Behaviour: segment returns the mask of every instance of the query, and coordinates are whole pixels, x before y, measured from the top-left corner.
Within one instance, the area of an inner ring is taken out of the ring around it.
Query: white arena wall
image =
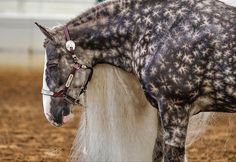
[[[39,23],[49,27],[65,22],[74,17],[83,11],[95,4],[95,0],[1,0],[0,3],[0,53],[19,53],[23,54],[28,53],[41,53],[43,48],[42,47],[43,36],[33,22],[39,22]]]

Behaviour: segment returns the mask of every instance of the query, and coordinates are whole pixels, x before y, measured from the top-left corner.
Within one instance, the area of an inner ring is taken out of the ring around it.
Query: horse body
[[[235,94],[236,89],[235,66],[235,35],[236,31],[235,26],[236,19],[235,12],[235,8],[225,5],[219,1],[207,0],[201,1],[141,1],[135,4],[131,1],[127,8],[115,16],[109,17],[102,21],[107,25],[99,24],[94,27],[97,32],[91,32],[86,23],[86,29],[81,29],[77,33],[83,33],[79,39],[82,40],[80,46],[84,48],[100,49],[101,54],[94,57],[92,64],[103,63],[108,63],[122,68],[127,71],[135,73],[143,87],[147,98],[153,106],[159,109],[164,130],[164,141],[171,148],[163,151],[178,154],[179,150],[171,151],[173,147],[184,148],[188,122],[191,115],[206,111],[235,112],[236,97]],[[206,101],[199,107],[193,106],[201,101]],[[108,48],[103,55],[101,51]]]
[[[77,55],[79,63],[93,66],[104,63],[111,64],[121,68],[126,71],[134,73],[141,84],[147,99],[152,105],[158,109],[163,129],[164,144],[161,138],[156,140],[155,148],[153,154],[153,161],[161,160],[163,152],[165,161],[184,161],[185,142],[189,120],[191,116],[200,112],[209,111],[236,112],[236,18],[236,9],[218,1],[214,0],[168,0],[164,1],[144,0],[120,0],[118,1],[103,3],[100,7],[94,8],[80,16],[72,20],[66,24],[71,36],[77,47],[74,51]],[[60,27],[53,30],[52,35],[43,29],[45,35],[51,40],[47,44],[47,50],[50,50],[55,42],[59,44],[56,52],[61,53],[64,61],[60,65],[64,71],[69,71],[70,60],[64,47],[65,41],[63,28]],[[57,107],[61,104],[62,100],[52,98],[51,107]],[[76,76],[75,87],[84,82]],[[61,80],[65,82],[68,73],[64,72],[61,76]],[[49,88],[56,89],[57,85],[50,85],[48,80]],[[88,72],[80,73],[85,79]],[[70,90],[72,95],[78,95],[76,91]]]
[[[174,104],[179,104],[184,103],[192,105],[195,102],[203,101],[205,97],[207,102],[201,104],[201,108],[191,112],[195,114],[201,111],[210,111],[235,112],[236,103],[235,84],[235,35],[236,31],[235,24],[236,20],[235,13],[235,8],[223,5],[217,1],[205,1],[199,2],[192,5],[185,5],[175,10],[167,7],[173,4],[166,5],[164,10],[168,11],[169,16],[157,20],[158,23],[164,24],[164,27],[161,28],[157,25],[153,33],[157,32],[153,40],[159,40],[150,46],[157,46],[152,58],[148,60],[151,63],[145,63],[145,67],[141,69],[141,79],[144,84],[146,94],[155,107],[159,107],[157,98],[166,97]],[[178,12],[184,8],[186,10],[182,13],[187,15],[178,19],[178,17],[165,26],[166,19],[171,21],[170,15]],[[202,5],[207,2],[209,5]]]
[[[215,1],[210,1],[209,6],[205,5],[201,8],[188,6],[183,5],[190,10],[184,11],[188,14],[180,19],[175,19],[174,25],[169,25],[165,27],[163,32],[157,33],[155,40],[161,40],[154,43],[159,48],[155,49],[154,56],[151,60],[142,70],[144,75],[141,80],[145,83],[145,91],[147,92],[148,98],[152,98],[153,104],[156,108],[158,105],[157,99],[163,96],[172,100],[171,102],[179,104],[184,103],[190,104],[197,100],[200,97],[205,97],[209,99],[205,106],[200,110],[192,113],[195,114],[201,111],[210,111],[235,112],[236,97],[235,90],[236,92],[235,58],[235,43],[236,39],[235,37],[236,29],[235,25],[236,19],[235,12],[235,8],[222,5],[222,3]],[[178,9],[171,12],[178,12]],[[161,35],[161,39],[158,36]]]
[[[184,148],[188,122],[190,116],[197,113],[206,111],[225,112],[236,112],[236,90],[235,53],[236,55],[235,44],[236,40],[235,35],[236,31],[235,24],[236,20],[235,13],[235,8],[226,8],[219,3],[212,0],[209,7],[204,5],[204,10],[208,8],[208,13],[200,10],[193,12],[191,6],[186,7],[190,9],[186,17],[177,21],[175,25],[166,26],[167,31],[161,37],[161,41],[157,42],[158,47],[153,58],[143,69],[143,73],[142,81],[147,97],[155,107],[159,107],[164,130],[164,142],[165,140],[164,152],[169,153],[173,157],[173,153],[178,155],[174,158],[166,158],[171,161],[183,161],[183,154],[181,148]],[[195,106],[200,102],[202,106]],[[196,20],[194,15],[199,15]]]

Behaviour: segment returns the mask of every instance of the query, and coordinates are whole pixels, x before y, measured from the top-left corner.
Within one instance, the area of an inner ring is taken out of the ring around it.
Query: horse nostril
[[[63,124],[65,124],[71,122],[73,120],[74,116],[71,112],[70,114],[66,115],[64,115],[62,116]]]

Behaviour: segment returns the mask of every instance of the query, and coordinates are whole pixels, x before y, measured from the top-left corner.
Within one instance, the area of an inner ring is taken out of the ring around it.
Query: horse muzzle
[[[54,126],[59,127],[63,125],[64,124],[66,124],[72,121],[74,117],[74,115],[71,111],[69,114],[65,115],[63,110],[61,113],[62,114],[54,115],[48,113],[44,115],[46,116],[46,117],[49,122]]]
[[[70,123],[68,122],[72,121],[74,116],[72,112],[72,105],[64,100],[65,99],[59,98],[55,98],[48,96],[43,95],[43,99],[44,113],[47,120],[54,126],[58,127],[62,125],[63,124]]]

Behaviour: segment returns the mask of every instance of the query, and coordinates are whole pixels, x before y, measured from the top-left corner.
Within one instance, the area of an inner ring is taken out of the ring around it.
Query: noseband
[[[82,86],[78,97],[86,91],[87,85],[90,80],[91,80],[93,73],[93,68],[85,65],[80,64],[78,60],[79,60],[77,56],[75,54],[75,43],[70,38],[69,32],[67,26],[64,26],[64,32],[66,39],[66,48],[69,53],[73,59],[74,64],[72,69],[67,79],[66,83],[62,86],[61,90],[54,92],[47,90],[42,89],[42,94],[45,95],[55,97],[62,97],[67,101],[72,104],[78,104],[79,100],[78,98],[75,98],[67,94],[69,87],[70,87],[75,75],[76,71],[78,71],[81,69],[90,69],[91,71],[89,76],[85,84]]]

